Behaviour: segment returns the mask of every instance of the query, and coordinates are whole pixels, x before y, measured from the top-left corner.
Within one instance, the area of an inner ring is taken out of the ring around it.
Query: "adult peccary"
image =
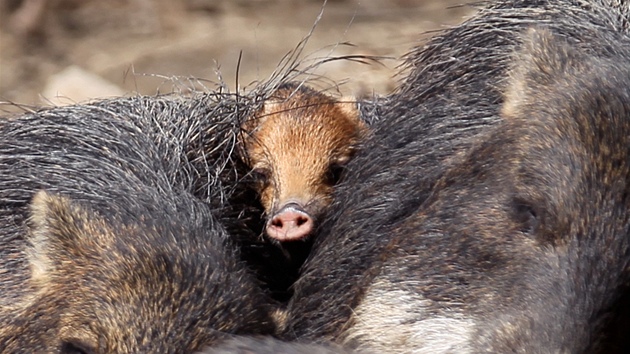
[[[322,228],[295,288],[284,333],[287,339],[328,339],[353,347],[392,352],[584,352],[626,344],[613,327],[624,319],[614,318],[628,283],[628,130],[630,126],[628,105],[628,37],[630,10],[627,1],[496,1],[463,24],[443,32],[409,56],[409,74],[400,89],[372,112],[381,118],[372,126],[373,134],[347,167],[346,181],[339,186],[329,221]],[[543,25],[554,35],[535,32],[517,56],[515,67],[523,66],[506,85],[509,66],[522,42],[522,33],[533,25]],[[503,122],[499,113],[505,88],[508,92]]]
[[[186,353],[199,350],[230,334],[268,334],[274,332],[271,303],[240,261],[238,252],[222,224],[230,213],[221,210],[236,178],[228,166],[240,124],[221,112],[231,100],[210,95],[202,95],[193,99],[146,97],[123,98],[61,108],[46,109],[0,121],[0,302],[0,347],[4,353]]]

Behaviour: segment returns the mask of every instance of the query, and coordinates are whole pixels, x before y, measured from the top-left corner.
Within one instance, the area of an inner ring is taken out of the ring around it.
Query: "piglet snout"
[[[295,203],[291,203],[286,205],[275,214],[274,214],[267,226],[267,235],[279,241],[293,241],[305,238],[312,232],[314,223],[312,217],[299,205]]]

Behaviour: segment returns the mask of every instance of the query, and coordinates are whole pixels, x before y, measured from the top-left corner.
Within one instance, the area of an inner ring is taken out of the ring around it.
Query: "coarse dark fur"
[[[575,257],[566,260],[571,266],[551,268],[552,275],[524,272],[521,267],[553,244],[519,243],[508,232],[515,219],[525,223],[523,233],[527,234],[530,221],[537,226],[547,200],[557,197],[541,191],[566,188],[542,177],[531,177],[540,185],[539,200],[526,200],[541,211],[529,219],[528,209],[519,209],[517,204],[484,203],[484,194],[502,198],[508,189],[526,188],[528,184],[504,186],[499,181],[485,181],[485,177],[504,171],[505,155],[487,159],[485,165],[474,163],[482,150],[471,152],[468,160],[461,161],[473,144],[499,124],[502,93],[514,53],[522,43],[522,33],[532,25],[545,25],[559,41],[569,44],[533,45],[551,60],[558,59],[579,67],[582,61],[607,64],[603,69],[622,76],[622,82],[611,81],[588,89],[612,99],[625,95],[628,55],[621,43],[628,41],[630,10],[627,1],[590,1],[496,1],[464,23],[441,33],[408,56],[408,76],[396,92],[369,113],[380,116],[372,126],[373,133],[347,167],[346,181],[339,186],[329,221],[323,225],[295,288],[284,333],[286,338],[342,340],[359,347],[372,347],[394,351],[520,351],[524,352],[587,351],[595,347],[604,330],[599,324],[583,325],[585,318],[553,310],[555,306],[594,298],[592,306],[583,308],[595,321],[602,320],[620,295],[625,281],[625,229],[626,200],[615,198],[608,186],[588,182],[579,193],[606,197],[592,201],[598,207],[587,209],[570,204],[592,234],[591,241],[573,249]],[[623,105],[598,108],[586,102],[572,108],[595,114],[593,119],[612,120],[620,126],[601,131],[621,140],[620,145],[608,147],[625,156],[623,135],[616,135],[626,128],[622,120],[628,113]],[[561,239],[568,245],[579,241],[574,229],[558,228],[549,235],[533,227],[531,239]],[[588,278],[569,278],[566,273],[605,278],[603,286],[611,290],[610,298],[578,286]],[[593,145],[582,135],[564,137],[595,152],[578,156],[580,164],[591,164],[601,143],[609,143],[604,137]],[[509,285],[530,283],[535,299],[529,308],[508,290]],[[507,318],[506,327],[491,326],[495,309],[522,311],[523,317]],[[596,181],[619,175],[626,184],[625,167],[615,168],[594,177]],[[444,173],[453,168],[452,179],[462,183],[443,192]],[[497,141],[496,151],[518,150],[526,141],[516,139],[505,148]],[[570,46],[578,58],[554,57],[553,52]],[[588,81],[592,75],[611,73],[575,70],[576,80]],[[594,235],[615,243],[619,253],[613,254]],[[607,258],[617,273],[610,277],[600,269]],[[493,282],[484,274],[492,269],[506,276]],[[504,236],[474,241],[496,229]],[[480,189],[478,193],[466,194],[467,183]],[[415,335],[402,330],[400,320],[414,329]],[[565,100],[558,110],[568,109],[574,102]],[[553,141],[560,138],[544,131],[541,135]],[[375,298],[391,299],[391,303],[384,302],[369,304]],[[534,334],[550,330],[538,343]],[[503,124],[489,140],[502,136]],[[571,120],[563,110],[557,121]],[[536,316],[558,316],[537,322]],[[467,175],[460,169],[478,166]],[[583,87],[577,84],[570,89],[582,92]],[[442,201],[435,196],[444,194],[450,196]],[[439,218],[446,213],[457,219]],[[555,295],[558,301],[542,301]],[[516,216],[503,213],[516,209]],[[549,227],[560,226],[555,219]],[[532,86],[545,85],[528,81]]]
[[[262,354],[350,354],[354,353],[358,354],[360,353],[331,343],[313,343],[283,342],[271,337],[235,337],[219,344],[219,345],[208,348],[198,354],[249,354],[253,353]],[[361,352],[365,354],[369,354],[369,352]]]
[[[0,318],[0,345],[7,353],[42,352],[136,353],[141,352],[182,353],[198,350],[229,334],[260,334],[274,332],[271,303],[239,260],[239,255],[223,224],[230,212],[223,209],[238,178],[236,168],[229,164],[239,126],[237,119],[227,119],[217,112],[234,103],[226,98],[204,95],[195,99],[146,97],[123,98],[61,108],[53,108],[0,121],[0,231]]]

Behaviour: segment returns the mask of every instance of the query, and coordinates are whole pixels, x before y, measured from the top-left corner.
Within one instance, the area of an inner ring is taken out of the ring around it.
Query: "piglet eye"
[[[251,177],[255,180],[253,181],[259,182],[264,184],[268,183],[269,179],[271,175],[271,171],[269,169],[263,168],[254,168],[251,172]]]
[[[334,185],[338,183],[340,179],[344,169],[344,166],[340,164],[331,164],[328,169],[326,176],[327,183],[330,185]]]

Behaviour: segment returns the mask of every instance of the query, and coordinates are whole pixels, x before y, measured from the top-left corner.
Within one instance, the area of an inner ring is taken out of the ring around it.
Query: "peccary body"
[[[628,183],[630,110],[628,106],[630,6],[625,1],[585,1],[496,1],[461,25],[445,31],[408,56],[409,74],[397,92],[384,100],[373,113],[380,117],[372,127],[373,133],[347,167],[346,177],[334,199],[330,220],[323,225],[296,284],[284,333],[287,339],[328,339],[359,349],[392,352],[588,352],[628,347],[614,326],[624,322],[615,312],[627,302],[629,250],[627,189]],[[523,35],[533,25],[546,27]]]
[[[210,347],[198,354],[249,354],[253,353],[262,354],[351,354],[356,352],[331,343],[308,343],[286,342],[270,337],[236,337],[221,343],[216,346]]]
[[[44,110],[0,121],[0,202],[0,275],[0,324],[0,346],[6,353],[138,353],[143,352],[186,353],[202,349],[229,334],[265,334],[275,330],[270,317],[271,305],[246,269],[218,216],[229,187],[209,181],[222,171],[198,168],[202,148],[230,149],[229,140],[201,141],[197,140],[215,129],[215,136],[236,136],[228,124],[224,127],[206,120],[210,102],[138,97]]]

